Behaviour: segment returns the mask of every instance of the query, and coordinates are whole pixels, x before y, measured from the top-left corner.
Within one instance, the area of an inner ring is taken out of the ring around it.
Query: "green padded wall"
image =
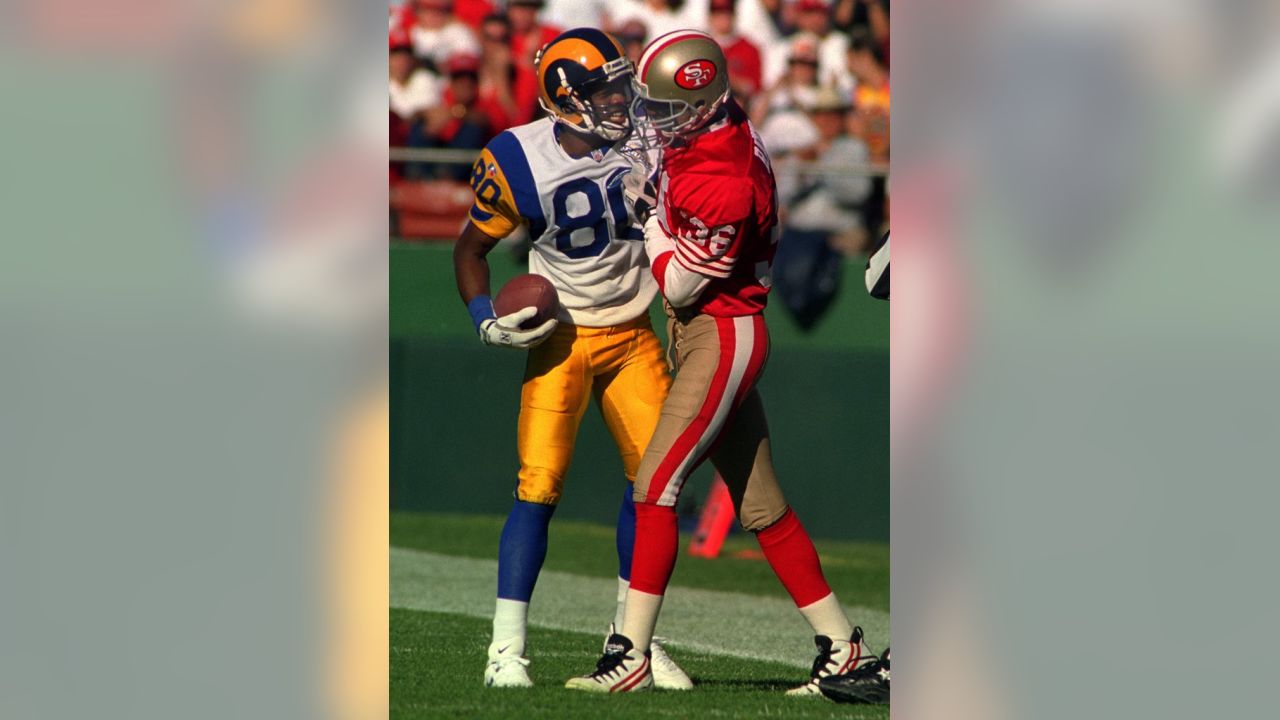
[[[391,509],[504,513],[510,508],[516,472],[515,428],[524,355],[518,351],[485,347],[478,340],[454,287],[449,244],[393,244],[391,248]],[[887,541],[889,536],[888,452],[888,304],[869,299],[862,288],[861,261],[849,260],[841,296],[813,334],[802,334],[776,302],[767,313],[773,346],[761,389],[769,416],[776,466],[787,497],[814,536]],[[594,407],[584,419],[558,516],[613,523],[624,481],[616,449]],[[512,254],[500,248],[489,256],[495,286],[524,270]],[[706,493],[711,471],[704,467],[684,490],[681,511],[692,514]]]

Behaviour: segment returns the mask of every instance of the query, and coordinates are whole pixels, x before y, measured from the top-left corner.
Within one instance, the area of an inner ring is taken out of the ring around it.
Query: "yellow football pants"
[[[656,426],[671,383],[663,350],[646,314],[624,324],[598,329],[561,324],[545,342],[529,351],[522,391],[517,443],[521,466],[517,491],[519,501],[557,505],[572,457],[576,434],[590,396],[594,395],[607,427],[618,445],[627,479],[633,482],[645,449]]]

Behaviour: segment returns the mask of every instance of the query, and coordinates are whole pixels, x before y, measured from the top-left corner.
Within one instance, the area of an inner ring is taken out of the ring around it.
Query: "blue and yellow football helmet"
[[[631,125],[628,112],[632,96],[631,83],[633,68],[617,40],[605,32],[592,28],[577,28],[562,33],[542,48],[534,59],[540,88],[539,99],[542,106],[555,120],[581,132],[591,133],[612,141],[622,140],[630,133]],[[602,91],[612,91],[604,102],[592,102],[591,97]]]

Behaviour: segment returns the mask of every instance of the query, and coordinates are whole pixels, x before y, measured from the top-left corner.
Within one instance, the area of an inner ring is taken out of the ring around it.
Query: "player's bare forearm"
[[[459,293],[464,303],[469,303],[478,296],[490,294],[490,279],[489,268],[486,256],[500,240],[484,233],[469,221],[455,244],[453,258],[456,281]]]

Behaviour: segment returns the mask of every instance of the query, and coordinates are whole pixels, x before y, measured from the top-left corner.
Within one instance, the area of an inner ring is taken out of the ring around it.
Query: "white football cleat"
[[[689,677],[665,651],[659,642],[660,638],[654,638],[650,646],[650,658],[654,687],[661,690],[688,690],[693,687],[693,683]]]
[[[631,641],[624,636],[615,634],[609,637],[603,657],[599,660],[595,671],[588,675],[569,679],[566,683],[565,688],[605,693],[641,691],[653,687],[653,675],[648,654],[636,651]]]
[[[532,687],[533,685],[527,671],[529,660],[523,657],[524,643],[519,638],[502,641],[494,641],[489,648],[489,659],[485,670],[484,679],[485,687]]]
[[[654,687],[661,690],[685,690],[692,689],[693,683],[689,677],[667,653],[660,643],[665,639],[656,637],[651,640],[649,656],[653,675]],[[616,629],[614,623],[610,623],[608,635],[606,636],[604,652],[608,651],[609,640],[615,633]]]
[[[823,677],[847,673],[868,662],[872,662],[874,658],[863,646],[863,630],[859,627],[855,627],[852,637],[848,640],[835,640],[826,636],[815,636],[815,643],[819,651],[812,667],[809,681],[803,685],[787,691],[787,696],[808,696],[823,697],[818,683]]]

